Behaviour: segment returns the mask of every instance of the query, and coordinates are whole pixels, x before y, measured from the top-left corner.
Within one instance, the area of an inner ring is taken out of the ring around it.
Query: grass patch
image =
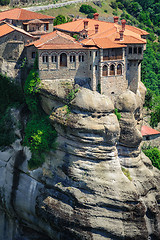
[[[122,171],[127,178],[131,181],[132,181],[132,178],[131,178],[129,170],[122,167],[122,169],[121,167]]]
[[[60,14],[65,16],[66,17],[70,15],[70,14],[74,15],[75,18],[77,16],[85,18],[86,16],[88,16],[83,13],[79,12],[79,10],[81,6],[83,3],[76,3],[78,4],[73,4],[58,8],[45,10],[39,11],[40,13],[45,14],[56,17],[56,16]],[[100,16],[101,17],[106,17],[106,18],[112,15],[113,10],[110,6],[111,0],[107,0],[109,1],[103,1],[101,2],[102,6],[101,8],[96,5],[92,2],[84,3],[96,9]],[[121,14],[122,12],[122,11],[118,9],[118,13]],[[105,13],[104,11],[105,9]]]

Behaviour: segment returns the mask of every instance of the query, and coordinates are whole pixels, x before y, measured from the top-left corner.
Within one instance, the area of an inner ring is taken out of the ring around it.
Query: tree
[[[7,5],[11,2],[8,0],[0,0],[0,5],[2,6]]]
[[[131,2],[128,7],[127,9],[129,13],[135,17],[138,17],[140,13],[142,10],[142,8],[140,4],[136,2]]]
[[[54,20],[54,26],[57,25],[59,25],[67,22],[65,16],[61,15],[58,15]]]
[[[97,10],[91,6],[86,4],[82,4],[79,10],[81,12],[86,14],[95,13],[97,12]]]

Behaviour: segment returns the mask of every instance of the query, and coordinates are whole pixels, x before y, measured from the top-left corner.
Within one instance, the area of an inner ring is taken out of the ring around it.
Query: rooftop
[[[55,31],[42,36],[41,37],[40,39],[36,41],[29,44],[28,46],[33,45],[39,49],[77,49],[84,48],[83,46],[72,37],[57,30],[55,30]]]
[[[0,37],[4,36],[14,31],[18,31],[33,38],[36,38],[34,37],[30,34],[24,30],[9,24],[5,22],[2,23],[4,24],[0,24]]]
[[[123,39],[120,39],[120,33],[122,30],[122,25],[118,24],[118,22],[114,23],[101,21],[96,19],[81,19],[71,22],[55,26],[53,27],[56,29],[62,31],[70,32],[75,33],[79,33],[81,32],[85,29],[89,37],[81,42],[86,45],[92,44],[90,45],[96,45],[102,48],[111,48],[122,47],[122,45],[129,44],[145,44],[146,42],[147,41],[140,36],[148,35],[149,34],[145,31],[132,26],[126,25],[126,23],[123,32]],[[83,27],[86,22],[86,28]],[[121,44],[121,46],[117,45]],[[95,30],[96,27],[96,32]]]
[[[19,8],[15,8],[15,9],[8,10],[6,11],[0,12],[0,21],[7,19],[18,20],[24,20],[41,19],[54,19],[54,17],[34,12]]]
[[[160,135],[160,132],[156,130],[151,128],[151,127],[146,126],[142,126],[141,131],[142,136],[154,135],[158,135],[156,134]]]

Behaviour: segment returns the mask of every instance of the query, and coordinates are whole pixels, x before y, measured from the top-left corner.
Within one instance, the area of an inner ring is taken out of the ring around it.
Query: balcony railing
[[[118,55],[116,56],[103,56],[103,60],[117,60],[120,59],[118,60],[123,59],[123,56],[122,55]]]

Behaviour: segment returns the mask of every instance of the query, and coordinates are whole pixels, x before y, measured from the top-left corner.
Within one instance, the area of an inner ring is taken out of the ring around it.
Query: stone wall
[[[48,80],[53,79],[88,79],[88,63],[87,65],[88,51],[86,50],[73,50],[75,51],[69,50],[46,50],[48,51],[43,50],[39,50],[39,74],[41,79],[43,80],[48,79]],[[60,55],[64,52],[67,56],[67,66],[60,66]],[[84,61],[80,62],[79,63],[79,58],[80,54],[84,56]],[[43,63],[43,56],[48,56],[48,62]],[[57,58],[57,62],[53,63],[52,60],[51,56],[56,56]],[[75,62],[70,62],[70,56],[75,56]]]
[[[7,74],[8,77],[16,78],[17,76],[19,79],[18,73],[19,75],[19,71],[23,58],[25,57],[24,46],[27,42],[27,41],[31,41],[34,39],[22,33],[17,31],[14,31],[0,38],[0,70],[2,73],[3,74]]]

